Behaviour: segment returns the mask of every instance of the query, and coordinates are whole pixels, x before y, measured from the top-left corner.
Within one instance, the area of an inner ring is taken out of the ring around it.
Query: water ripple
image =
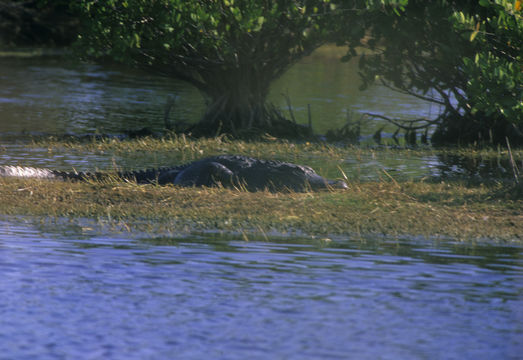
[[[237,238],[196,235],[192,238],[138,238],[130,235],[94,231],[91,236],[75,226],[62,230],[59,223],[55,228],[6,219],[0,223],[0,271],[4,277],[0,285],[0,353],[9,358],[168,358],[175,354],[182,358],[274,358],[297,359],[356,357],[362,359],[433,358],[516,359],[521,353],[523,342],[523,249],[518,246],[491,244],[476,245],[404,239],[393,246],[386,241],[369,239],[365,242],[343,239],[327,243],[304,238],[244,242]]]

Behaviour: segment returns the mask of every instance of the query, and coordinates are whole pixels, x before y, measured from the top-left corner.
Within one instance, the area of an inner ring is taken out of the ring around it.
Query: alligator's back
[[[330,187],[339,188],[347,188],[346,184],[342,182],[329,180],[318,175],[312,168],[291,163],[272,160],[265,160],[239,155],[221,155],[203,159],[192,163],[203,171],[209,171],[209,167],[202,165],[216,163],[221,165],[230,171],[232,178],[229,185],[244,187],[250,191],[254,191],[267,189],[274,191],[290,190],[295,191],[320,190]],[[203,185],[212,186],[212,182]],[[187,171],[192,171],[189,166]],[[183,171],[180,176],[184,176]]]

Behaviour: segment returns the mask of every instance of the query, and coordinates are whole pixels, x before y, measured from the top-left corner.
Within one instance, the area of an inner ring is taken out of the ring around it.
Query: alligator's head
[[[244,188],[250,191],[268,190],[273,192],[284,191],[313,191],[333,189],[348,189],[347,184],[342,181],[329,180],[319,175],[310,167],[285,162],[257,159],[244,156],[232,155],[221,155],[196,161],[183,169],[171,182],[177,185],[186,186],[213,186],[219,183],[224,186]],[[163,176],[158,179],[163,181]]]
[[[333,189],[348,189],[346,182],[339,180],[331,180],[318,175],[311,167],[284,163],[283,163],[267,172],[267,181],[273,183],[275,189],[284,188],[295,191],[317,191]]]
[[[348,189],[348,186],[345,181],[339,180],[330,180],[323,177],[315,173],[313,174],[308,174],[307,182],[311,189],[315,191],[319,190],[336,189]]]
[[[341,189],[345,190],[348,189],[348,186],[346,182],[342,180],[327,180],[329,186],[334,189]]]

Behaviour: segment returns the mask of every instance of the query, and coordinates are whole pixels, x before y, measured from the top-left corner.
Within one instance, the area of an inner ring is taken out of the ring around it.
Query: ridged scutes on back
[[[172,167],[166,167],[154,168],[142,170],[121,172],[118,173],[118,176],[124,179],[135,181],[140,184],[141,183],[151,183],[157,181],[159,177],[168,172],[176,171],[180,171],[184,169],[190,165],[188,164]]]

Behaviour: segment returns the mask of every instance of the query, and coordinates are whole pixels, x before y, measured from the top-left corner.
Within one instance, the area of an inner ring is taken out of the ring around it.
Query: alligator
[[[344,181],[327,179],[319,175],[310,167],[286,162],[271,160],[265,160],[239,155],[220,155],[202,159],[178,166],[136,171],[117,172],[117,177],[140,184],[152,183],[161,185],[172,184],[185,187],[200,186],[212,187],[220,185],[224,187],[244,189],[250,191],[268,190],[272,192],[286,191],[305,192],[332,188],[337,189],[347,189],[347,185]],[[69,180],[100,180],[108,177],[108,173],[98,172],[68,172],[38,168],[14,166],[0,166],[0,176],[56,179]]]

